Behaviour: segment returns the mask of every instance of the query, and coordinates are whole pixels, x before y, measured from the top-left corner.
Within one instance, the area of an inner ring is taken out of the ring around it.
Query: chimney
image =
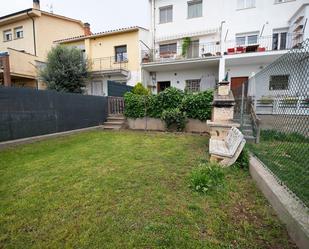
[[[90,29],[90,24],[88,23],[84,23],[84,35],[87,36],[91,35],[92,33]]]
[[[40,0],[33,0],[33,9],[37,9],[40,10]]]

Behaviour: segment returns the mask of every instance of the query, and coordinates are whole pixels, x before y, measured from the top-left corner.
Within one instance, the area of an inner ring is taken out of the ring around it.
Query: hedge
[[[130,92],[125,94],[124,98],[125,100],[125,110],[124,115],[128,118],[133,118],[133,119],[146,117],[157,118],[162,118],[162,113],[166,110],[178,108],[181,112],[185,113],[186,117],[194,119],[198,119],[204,121],[211,118],[211,112],[213,97],[213,91],[209,90],[204,92],[196,93],[191,93],[185,92],[175,88],[171,87],[160,93],[156,95],[137,95]]]

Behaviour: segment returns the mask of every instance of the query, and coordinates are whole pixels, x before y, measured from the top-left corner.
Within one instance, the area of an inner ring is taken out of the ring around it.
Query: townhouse
[[[142,59],[140,51],[150,47],[150,38],[148,30],[137,26],[131,27],[107,31],[75,37],[67,38],[61,40],[55,41],[55,44],[59,44],[80,49],[84,54],[84,56],[88,61],[90,73],[90,79],[86,86],[86,90],[87,94],[91,95],[108,96],[108,90],[109,82],[117,82],[125,85],[134,86],[137,82],[141,82],[142,78],[142,73],[140,63]]]
[[[43,66],[48,52],[53,45],[53,41],[65,37],[83,35],[87,29],[81,21],[40,10],[40,0],[33,0],[33,8],[26,9],[15,13],[0,17],[0,33],[2,36],[0,39],[0,85],[10,85],[18,87],[44,88],[44,84],[38,80],[38,69]]]
[[[142,58],[143,82],[153,93],[157,93],[170,86],[195,92],[215,87],[216,83],[224,79],[228,75],[232,89],[235,95],[240,85],[252,75],[258,72],[290,49],[296,47],[309,36],[308,20],[309,16],[309,0],[303,0],[181,0],[149,0],[149,6],[151,14],[151,32],[152,46],[150,50],[142,51]],[[281,86],[268,86],[261,95],[271,94],[271,87],[277,88]],[[288,81],[288,77],[282,77],[279,79]],[[250,94],[250,89],[246,89],[246,94]]]

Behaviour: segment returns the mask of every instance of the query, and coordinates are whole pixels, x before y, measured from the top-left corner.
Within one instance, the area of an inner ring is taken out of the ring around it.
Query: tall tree
[[[71,48],[64,46],[59,45],[55,47],[48,53],[46,67],[41,70],[40,75],[42,79],[47,85],[47,89],[55,90],[60,92],[83,93],[83,89],[88,76],[88,67],[87,62],[83,56],[82,51],[76,48]]]

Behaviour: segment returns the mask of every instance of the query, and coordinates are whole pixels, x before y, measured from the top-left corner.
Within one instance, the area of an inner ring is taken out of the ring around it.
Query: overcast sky
[[[51,10],[48,6],[52,5],[54,13],[78,19],[84,22],[89,22],[93,32],[98,32],[113,29],[131,26],[140,26],[148,28],[149,19],[148,8],[148,0],[41,0],[41,9],[47,11]],[[32,0],[1,0],[0,16],[6,15],[21,10],[32,7]]]

